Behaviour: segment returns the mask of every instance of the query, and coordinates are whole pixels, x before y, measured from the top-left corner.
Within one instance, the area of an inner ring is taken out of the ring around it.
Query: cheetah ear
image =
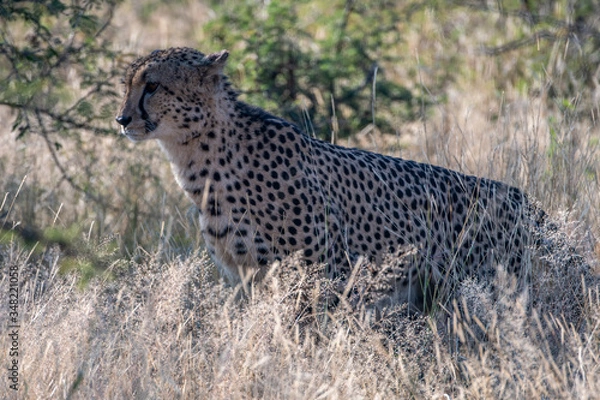
[[[220,74],[224,67],[229,56],[229,52],[226,50],[222,50],[222,51],[215,53],[207,55],[203,61],[205,66],[206,66],[207,70],[214,74]]]

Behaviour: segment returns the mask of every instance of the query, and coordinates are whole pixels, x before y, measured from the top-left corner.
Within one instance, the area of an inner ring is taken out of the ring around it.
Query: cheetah
[[[518,274],[525,264],[526,249],[533,244],[535,228],[544,222],[546,214],[520,190],[497,181],[464,174],[437,166],[335,145],[310,136],[292,123],[239,100],[238,95],[223,72],[229,53],[225,51],[207,55],[190,48],[171,48],[157,51],[138,59],[127,68],[124,79],[125,96],[116,119],[123,134],[133,142],[156,139],[169,160],[178,183],[199,210],[200,226],[207,250],[226,279],[237,284],[247,276],[262,276],[273,262],[293,253],[300,253],[305,264],[322,263],[327,278],[347,280],[358,260],[366,260],[377,269],[388,255],[408,250],[411,255],[406,272],[394,281],[393,290],[402,301],[422,304],[425,293],[423,279],[433,288],[452,275],[460,278],[488,272],[499,264]]]

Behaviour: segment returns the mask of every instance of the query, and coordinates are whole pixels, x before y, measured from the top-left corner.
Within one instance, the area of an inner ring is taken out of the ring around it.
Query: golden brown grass
[[[3,266],[19,265],[21,285],[21,387],[18,398],[183,398],[240,399],[397,398],[596,398],[599,392],[600,296],[597,286],[576,297],[581,303],[560,301],[561,293],[578,284],[565,279],[541,290],[518,292],[510,278],[500,274],[494,289],[475,281],[466,281],[457,288],[461,296],[430,316],[408,316],[402,306],[378,322],[368,318],[359,307],[329,309],[313,295],[313,289],[327,283],[304,275],[292,258],[278,267],[253,295],[236,300],[236,290],[214,281],[209,260],[203,255],[164,262],[157,258],[112,267],[113,278],[95,278],[85,290],[78,289],[76,276],[59,274],[59,252],[50,250],[35,259],[17,246],[5,246],[1,254]],[[547,270],[550,279],[561,279],[562,272]],[[8,335],[1,335],[0,346],[9,347]],[[7,279],[4,273],[0,288],[7,293]],[[0,384],[4,393],[11,393],[4,378]],[[535,304],[538,300],[547,301],[542,308]],[[3,313],[2,326],[7,326]]]
[[[121,215],[88,200],[61,180],[41,142],[8,140],[0,152],[0,182],[3,192],[0,213],[8,212],[8,219],[42,228],[79,226],[68,249],[39,244],[33,248],[0,231],[0,351],[5,355],[10,343],[6,333],[9,266],[17,266],[20,276],[20,391],[14,394],[5,378],[0,379],[0,393],[20,399],[88,398],[143,399],[263,399],[514,398],[600,398],[600,296],[597,278],[600,249],[596,239],[600,233],[599,125],[547,106],[542,100],[509,87],[504,94],[494,92],[489,80],[503,78],[503,70],[492,60],[475,56],[469,59],[472,77],[449,84],[447,102],[431,109],[429,120],[399,127],[400,134],[383,135],[371,130],[350,139],[348,143],[506,181],[528,190],[561,224],[556,251],[530,263],[533,276],[526,291],[500,272],[494,286],[469,280],[456,286],[456,298],[445,301],[429,316],[408,316],[402,307],[390,311],[382,320],[374,320],[357,305],[329,308],[312,288],[327,287],[327,282],[303,274],[294,260],[287,260],[262,286],[240,300],[236,289],[222,285],[202,250],[196,225],[160,151],[151,143],[134,146],[119,138],[84,137],[85,144],[97,157],[90,169],[68,145],[60,154],[70,172],[94,177],[112,204],[137,204],[136,211]],[[208,14],[199,6],[185,15],[188,28],[180,32],[171,20],[182,11],[161,9],[146,20],[134,20],[136,6],[126,5],[118,17],[119,48],[138,53],[169,45],[195,45],[209,35],[197,28]],[[438,37],[435,17],[427,14],[411,32],[404,48],[415,60],[393,67],[400,80],[406,71],[477,44],[464,35],[449,49],[447,39]],[[82,268],[66,273],[71,264],[89,260],[88,253],[101,254],[103,272],[81,287]],[[574,248],[585,257],[591,268],[565,262]],[[423,67],[420,81],[425,89],[434,80]],[[118,235],[124,232],[134,233],[137,239],[123,245]],[[472,26],[478,41],[486,27]],[[6,110],[0,110],[2,121],[11,119]],[[112,248],[112,243],[120,244],[124,251]]]

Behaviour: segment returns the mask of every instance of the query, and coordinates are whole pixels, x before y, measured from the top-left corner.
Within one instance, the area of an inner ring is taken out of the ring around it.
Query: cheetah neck
[[[179,185],[189,194],[196,192],[202,189],[207,179],[211,177],[217,169],[223,166],[218,164],[218,160],[224,152],[225,146],[219,143],[217,138],[208,137],[207,135],[201,135],[183,143],[175,141],[159,141],[161,148],[166,155],[171,165],[175,177]]]
[[[169,161],[178,184],[185,190],[187,194],[196,204],[201,203],[202,196],[206,196],[204,190],[207,180],[210,180],[210,190],[218,192],[223,190],[237,174],[241,173],[238,161],[246,152],[246,148],[264,134],[265,129],[261,129],[270,121],[277,118],[260,109],[249,106],[244,103],[236,101],[225,104],[220,104],[219,111],[212,113],[209,118],[189,127],[179,135],[179,139],[163,139],[159,142]]]
[[[198,160],[198,152],[191,146],[184,146],[178,143],[171,141],[166,141],[158,141],[161,147],[171,165],[175,177],[180,186],[185,189],[184,185],[182,180],[188,170],[197,162],[203,163],[206,160]]]

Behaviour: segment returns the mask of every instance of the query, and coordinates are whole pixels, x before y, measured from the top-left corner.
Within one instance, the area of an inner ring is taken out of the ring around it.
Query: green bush
[[[110,49],[110,44],[106,39],[105,31],[110,24],[117,2],[93,0],[68,2],[56,0],[45,0],[33,2],[8,1],[0,3],[0,63],[2,67],[0,75],[0,104],[10,107],[17,111],[17,117],[13,126],[21,137],[29,133],[48,135],[55,133],[68,136],[71,130],[87,129],[99,134],[108,134],[114,131],[108,124],[114,113],[115,88],[112,79],[120,70],[118,54]]]
[[[94,160],[93,154],[87,154],[85,146],[80,145],[82,130],[98,135],[114,134],[115,130],[111,124],[115,110],[116,90],[113,77],[121,73],[120,58],[106,38],[106,30],[110,24],[117,1],[85,0],[68,1],[52,0],[43,0],[34,2],[4,1],[0,4],[0,105],[7,106],[17,113],[11,128],[18,132],[17,140],[33,133],[42,137],[64,179],[74,188],[96,202],[103,202],[102,195],[87,181],[81,181],[70,175],[66,166],[61,162],[59,152],[65,142],[76,145],[82,156]]]
[[[216,47],[229,48],[236,63],[231,63],[230,74],[249,102],[281,114],[302,126],[310,133],[329,138],[332,132],[344,137],[357,132],[369,124],[374,124],[384,131],[393,132],[397,129],[391,121],[391,116],[412,119],[417,115],[419,102],[410,90],[388,79],[383,64],[401,60],[393,52],[402,38],[399,30],[400,14],[395,2],[382,0],[360,2],[348,1],[290,1],[264,2],[247,0],[241,1],[212,2],[217,16],[206,28]]]

